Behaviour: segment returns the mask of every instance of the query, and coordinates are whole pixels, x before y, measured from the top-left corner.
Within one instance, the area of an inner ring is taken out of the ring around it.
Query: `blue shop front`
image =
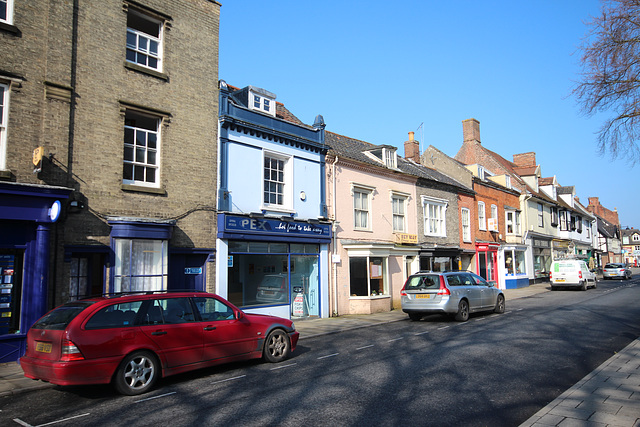
[[[31,325],[48,310],[49,279],[56,275],[50,273],[50,265],[53,265],[51,248],[52,244],[53,229],[61,214],[64,203],[72,190],[68,188],[42,185],[21,184],[3,181],[0,185],[0,363],[15,361],[24,353],[26,341],[26,333]]]
[[[331,224],[327,222],[297,221],[285,218],[257,217],[253,215],[219,214],[217,247],[218,263],[216,292],[249,313],[269,314],[287,318],[297,319],[329,317],[328,274],[328,252],[331,239]],[[226,264],[221,261],[227,259]]]

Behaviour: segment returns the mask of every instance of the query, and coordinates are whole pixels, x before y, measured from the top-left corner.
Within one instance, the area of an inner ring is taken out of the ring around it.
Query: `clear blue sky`
[[[622,226],[640,227],[640,197],[639,166],[632,167],[623,159],[616,160],[598,154],[596,135],[604,116],[590,118],[582,115],[571,92],[580,72],[578,47],[587,30],[584,22],[600,12],[600,0],[467,0],[381,1],[221,0],[220,47],[220,78],[235,86],[254,85],[275,93],[280,101],[305,123],[311,124],[317,114],[322,114],[330,131],[372,143],[397,145],[402,156],[409,131],[415,131],[423,149],[431,144],[453,158],[462,144],[462,121],[471,117],[480,120],[481,144],[509,160],[517,153],[535,151],[544,177],[556,176],[562,186],[576,186],[576,193],[586,207],[589,197],[598,197],[605,207],[618,210]]]

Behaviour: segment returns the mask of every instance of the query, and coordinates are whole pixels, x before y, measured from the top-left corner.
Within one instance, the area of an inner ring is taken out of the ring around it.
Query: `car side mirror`
[[[239,320],[243,319],[245,317],[243,312],[240,310],[239,309],[236,313],[236,319]]]

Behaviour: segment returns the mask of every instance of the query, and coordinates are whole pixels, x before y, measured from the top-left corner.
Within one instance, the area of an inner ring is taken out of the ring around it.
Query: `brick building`
[[[47,308],[92,293],[175,288],[211,289],[214,282],[213,259],[216,225],[215,206],[218,92],[217,88],[219,3],[209,0],[118,0],[61,2],[8,0],[2,3],[6,13],[0,13],[0,35],[3,45],[3,59],[0,65],[0,206],[1,256],[3,280],[12,286],[0,306],[8,325],[0,324],[0,360],[15,359],[21,354],[26,330]]]

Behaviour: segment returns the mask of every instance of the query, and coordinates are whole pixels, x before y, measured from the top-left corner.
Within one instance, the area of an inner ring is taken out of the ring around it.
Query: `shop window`
[[[525,252],[521,250],[504,250],[505,262],[505,269],[507,275],[517,275],[526,274],[525,256]]]
[[[386,286],[386,258],[378,257],[349,257],[350,292],[351,296],[371,296],[384,295],[388,294]]]
[[[22,274],[23,266],[22,262],[23,256],[21,252],[11,250],[9,251],[0,251],[0,335],[20,333],[20,324],[22,293]]]
[[[129,10],[127,18],[126,61],[158,71],[162,71],[162,49],[163,23],[144,14],[133,10]]]
[[[168,241],[164,240],[130,239],[115,239],[115,253],[114,292],[154,291],[165,290],[167,286],[168,266]]]
[[[159,187],[160,163],[160,124],[163,120],[159,117],[143,114],[128,109],[125,114],[123,170],[123,183],[149,187]]]
[[[227,270],[228,278],[228,300],[235,305],[245,308],[256,306],[293,304],[291,297],[300,299],[300,307],[296,306],[296,313],[291,314],[299,317],[319,314],[319,297],[318,293],[319,271],[318,267],[319,259],[319,244],[291,244],[276,242],[251,242],[229,241],[229,257]]]

